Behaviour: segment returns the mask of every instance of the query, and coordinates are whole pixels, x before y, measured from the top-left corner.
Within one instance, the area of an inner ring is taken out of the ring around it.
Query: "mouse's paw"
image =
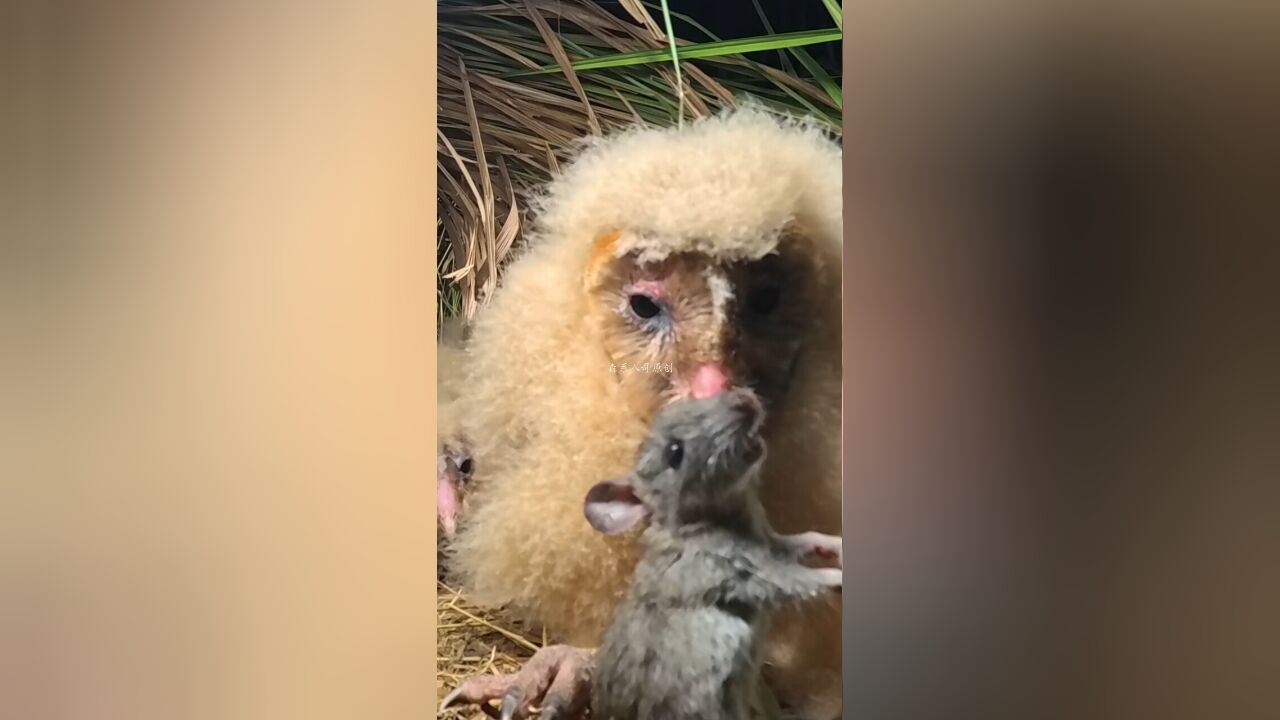
[[[806,532],[793,535],[785,535],[777,536],[777,541],[789,552],[802,562],[814,560],[833,561],[837,567],[842,567],[842,538],[836,535],[832,535],[816,532]]]
[[[813,571],[818,582],[822,586],[831,589],[842,595],[842,570],[838,568],[820,568]]]
[[[484,676],[467,679],[446,697],[441,704],[441,711],[455,705],[476,704],[490,716],[504,720],[518,720],[529,717],[532,706],[540,707],[541,720],[578,720],[589,706],[591,673],[593,657],[590,651],[563,645],[555,645],[540,649],[519,672],[508,675]],[[501,699],[500,710],[494,710],[488,703]]]
[[[824,536],[813,544],[810,552],[811,556],[819,559],[834,561],[838,567],[842,567],[842,539],[837,536]]]

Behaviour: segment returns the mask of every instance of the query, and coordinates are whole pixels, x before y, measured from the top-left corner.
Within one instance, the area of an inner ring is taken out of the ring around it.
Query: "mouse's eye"
[[[683,459],[683,445],[678,441],[673,441],[667,446],[666,453],[666,461],[669,467],[676,470],[680,465]]]
[[[473,459],[468,458],[463,460],[459,467],[459,471],[465,476],[471,475],[473,468]]]
[[[631,312],[637,317],[644,320],[652,319],[661,313],[661,308],[653,298],[647,295],[640,293],[631,294],[628,301]]]

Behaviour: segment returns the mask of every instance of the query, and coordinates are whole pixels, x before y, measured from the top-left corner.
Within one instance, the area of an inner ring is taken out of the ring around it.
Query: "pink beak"
[[[451,539],[456,531],[456,521],[459,509],[457,484],[447,479],[438,479],[437,492],[438,516],[446,536]]]
[[[692,394],[695,399],[704,399],[714,397],[728,390],[731,384],[728,374],[719,363],[706,363],[698,368],[694,375],[691,386]]]

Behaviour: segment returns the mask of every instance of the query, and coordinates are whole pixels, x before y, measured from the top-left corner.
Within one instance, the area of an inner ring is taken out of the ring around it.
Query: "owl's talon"
[[[513,684],[504,695],[500,712],[500,720],[514,720],[518,711],[522,710],[522,702],[524,697],[524,693],[521,687],[517,684]]]
[[[542,717],[551,719],[576,720],[589,704],[591,661],[591,652],[565,645],[555,645],[540,649],[517,674],[485,676],[468,679],[446,697],[441,706],[442,711],[452,706],[466,704],[479,705],[489,716],[505,720],[522,720],[528,717],[530,705],[538,704],[542,706]],[[496,711],[487,703],[501,699],[501,711]]]

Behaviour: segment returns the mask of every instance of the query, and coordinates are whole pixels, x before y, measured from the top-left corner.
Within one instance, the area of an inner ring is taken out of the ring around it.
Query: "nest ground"
[[[463,593],[439,580],[437,590],[437,703],[467,678],[477,675],[514,673],[539,649],[548,643],[542,630],[530,628],[498,611],[480,607],[468,601]],[[437,716],[442,720],[488,720],[488,716],[478,707],[451,708]]]

